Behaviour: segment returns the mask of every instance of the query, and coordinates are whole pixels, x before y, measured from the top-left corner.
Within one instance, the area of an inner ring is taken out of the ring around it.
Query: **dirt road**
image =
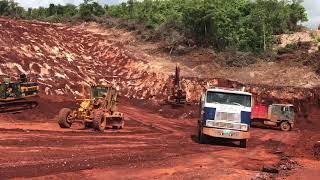
[[[122,130],[108,130],[103,133],[99,133],[89,129],[82,130],[80,125],[75,125],[70,129],[65,130],[59,128],[54,118],[44,119],[29,118],[21,119],[28,111],[19,115],[0,116],[0,179],[15,178],[62,179],[68,178],[77,179],[104,179],[108,178],[119,179],[211,179],[244,179],[258,178],[262,176],[261,169],[265,166],[277,165],[281,160],[280,154],[291,154],[286,150],[294,147],[301,137],[298,128],[291,132],[286,133],[271,129],[252,128],[252,136],[246,149],[239,148],[236,143],[227,143],[219,142],[203,145],[196,143],[196,118],[169,118],[161,116],[153,110],[144,108],[127,103],[123,103],[119,109],[126,114],[126,127]],[[307,160],[319,165],[319,161],[313,160],[311,156],[301,156],[303,160]],[[276,177],[287,177],[288,173],[280,174]],[[16,116],[22,116],[19,118],[11,118]],[[34,111],[34,116],[39,112]],[[314,167],[306,169],[314,170]],[[274,175],[266,175],[271,178]]]

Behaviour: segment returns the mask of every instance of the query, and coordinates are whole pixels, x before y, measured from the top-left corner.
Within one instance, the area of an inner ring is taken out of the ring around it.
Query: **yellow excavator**
[[[25,74],[21,74],[17,80],[15,81],[11,81],[10,78],[4,78],[2,83],[1,81],[0,84],[0,113],[17,112],[24,110],[35,108],[38,106],[37,98],[39,93],[39,87],[38,83],[34,82],[30,82]]]

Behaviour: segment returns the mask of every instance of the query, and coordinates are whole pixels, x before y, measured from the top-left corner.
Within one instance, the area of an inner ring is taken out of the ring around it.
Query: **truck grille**
[[[233,113],[221,112],[217,112],[216,115],[215,120],[218,120],[234,122],[241,122],[241,117],[239,113]]]
[[[236,124],[225,122],[213,122],[212,124],[212,128],[213,127],[228,129],[240,129],[240,124]]]
[[[240,130],[246,130],[247,126],[248,125],[239,123],[225,122],[219,121],[213,120],[215,121],[207,120],[206,122],[206,126],[209,127],[219,128],[223,129]],[[243,126],[245,127],[240,127]],[[241,129],[244,128],[246,129]]]

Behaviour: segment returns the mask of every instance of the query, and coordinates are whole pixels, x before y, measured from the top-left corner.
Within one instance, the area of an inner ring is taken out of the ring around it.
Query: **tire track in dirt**
[[[118,131],[108,130],[104,133],[98,133],[91,130],[85,130],[71,129],[67,130],[59,129],[55,121],[49,120],[42,122],[38,120],[19,124],[19,130],[15,124],[0,124],[0,164],[0,178],[47,176],[59,177],[61,173],[70,174],[86,171],[81,177],[87,177],[86,173],[93,173],[98,176],[106,175],[111,172],[122,172],[117,168],[127,169],[129,174],[137,177],[155,177],[150,174],[145,174],[147,169],[166,178],[164,171],[170,172],[168,168],[173,167],[177,173],[184,172],[184,174],[175,177],[185,178],[192,177],[209,177],[214,174],[218,177],[226,177],[224,169],[234,175],[253,176],[259,172],[263,165],[276,163],[278,159],[272,152],[283,146],[295,140],[296,132],[289,133],[279,136],[278,131],[264,129],[260,130],[252,129],[253,136],[250,140],[248,149],[238,148],[234,143],[223,143],[203,145],[196,143],[195,136],[196,119],[184,119],[166,118],[138,107],[125,105],[120,107],[120,111],[127,111],[127,122],[126,129]],[[47,130],[41,130],[43,123],[47,124]],[[222,170],[210,174],[212,168]],[[283,142],[276,145],[271,140]],[[198,167],[190,171],[192,166]],[[2,118],[0,122],[6,121]],[[137,171],[139,174],[133,173]],[[105,171],[98,170],[105,169]]]

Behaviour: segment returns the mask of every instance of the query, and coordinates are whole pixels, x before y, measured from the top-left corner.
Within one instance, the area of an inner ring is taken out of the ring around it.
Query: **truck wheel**
[[[72,124],[71,119],[72,121],[71,111],[72,113],[71,109],[66,108],[62,108],[64,109],[61,109],[58,115],[58,123],[61,128],[70,128]]]
[[[97,112],[94,114],[93,125],[92,123],[93,128],[97,131],[103,132],[105,130],[106,126],[106,119],[103,112]]]
[[[121,129],[123,129],[125,124],[124,120],[124,116],[121,117],[122,121],[120,128]]]
[[[246,148],[247,146],[247,140],[246,139],[242,139],[241,141],[240,139],[240,147],[242,148]]]
[[[206,144],[207,140],[206,142],[206,137],[202,132],[200,128],[198,130],[198,142],[201,144]]]
[[[121,124],[120,129],[123,129],[124,127],[124,123],[122,123],[122,126]]]
[[[285,121],[283,121],[282,123],[281,121],[280,127],[282,131],[290,131],[291,130],[291,126],[289,122]]]
[[[92,128],[92,123],[85,123],[85,128],[90,129],[88,128]]]

